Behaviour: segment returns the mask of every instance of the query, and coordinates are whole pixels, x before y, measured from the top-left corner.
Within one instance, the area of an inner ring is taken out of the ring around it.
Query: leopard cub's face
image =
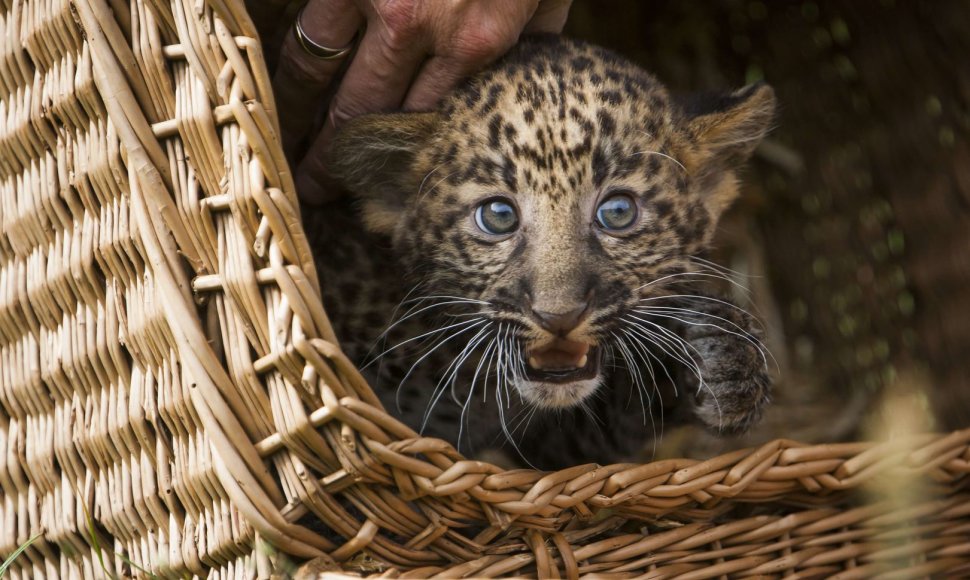
[[[352,123],[337,139],[332,158],[333,171],[361,198],[368,227],[390,236],[417,305],[451,342],[462,346],[456,367],[466,366],[473,380],[512,385],[523,399],[540,407],[563,408],[579,404],[599,388],[613,356],[640,356],[645,333],[663,343],[664,331],[643,314],[644,303],[675,292],[666,282],[691,269],[691,257],[706,247],[720,215],[737,194],[734,171],[764,135],[773,113],[774,99],[768,86],[756,86],[703,101],[677,102],[652,76],[602,49],[560,39],[526,40],[506,58],[456,91],[436,112],[365,117]]]

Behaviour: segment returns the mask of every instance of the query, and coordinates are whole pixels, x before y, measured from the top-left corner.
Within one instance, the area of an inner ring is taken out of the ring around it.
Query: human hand
[[[561,32],[572,0],[310,0],[298,17],[304,34],[315,44],[336,48],[348,46],[364,23],[367,27],[354,54],[335,60],[322,60],[306,52],[291,31],[284,40],[274,81],[285,149],[291,156],[313,125],[321,100],[348,57],[352,59],[329,105],[327,121],[296,168],[296,184],[302,201],[315,205],[332,199],[335,193],[324,190],[326,171],[324,163],[326,148],[336,129],[350,118],[367,113],[394,110],[429,110],[463,78],[480,69],[512,47],[522,33]]]

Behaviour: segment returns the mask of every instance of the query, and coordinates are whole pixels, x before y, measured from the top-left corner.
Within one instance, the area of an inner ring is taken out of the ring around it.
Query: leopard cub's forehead
[[[547,41],[535,39],[521,43],[495,67],[458,89],[442,107],[443,126],[431,148],[429,162],[437,167],[451,165],[447,180],[455,185],[473,183],[493,187],[498,180],[509,193],[524,192],[556,194],[597,185],[610,177],[630,172],[643,161],[635,159],[636,151],[661,149],[676,139],[667,92],[653,77],[626,60],[600,48],[572,41]]]

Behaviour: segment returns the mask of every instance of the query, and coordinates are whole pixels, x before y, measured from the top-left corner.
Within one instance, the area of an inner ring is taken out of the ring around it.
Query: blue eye
[[[484,202],[475,209],[475,220],[476,224],[483,232],[493,235],[503,235],[513,232],[518,226],[518,217],[515,208],[509,203],[500,199],[495,199]]]
[[[637,206],[633,199],[627,194],[617,194],[609,197],[602,202],[598,207],[596,211],[596,222],[604,229],[610,231],[616,231],[623,230],[633,225],[637,219],[638,215],[638,211]]]

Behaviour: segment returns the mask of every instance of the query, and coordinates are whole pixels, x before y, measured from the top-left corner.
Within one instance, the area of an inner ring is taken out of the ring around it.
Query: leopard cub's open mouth
[[[595,378],[598,374],[601,361],[600,349],[587,343],[557,338],[536,348],[527,348],[526,353],[526,378],[531,381],[553,383],[566,383]]]

